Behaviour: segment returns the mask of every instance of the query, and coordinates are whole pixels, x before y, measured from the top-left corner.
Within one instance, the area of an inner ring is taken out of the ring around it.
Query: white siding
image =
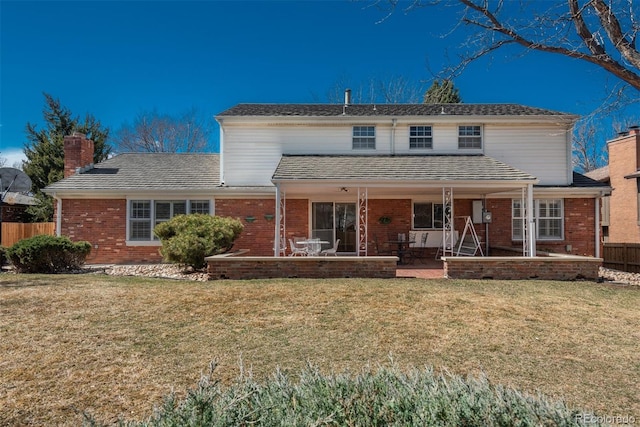
[[[540,181],[539,185],[568,185],[567,162],[566,132],[562,127],[508,126],[485,125],[484,132],[485,154],[537,177]]]
[[[376,150],[370,150],[364,149],[352,150],[352,125],[334,126],[300,126],[278,127],[273,126],[253,127],[241,127],[231,126],[225,127],[224,144],[224,177],[226,185],[238,186],[257,185],[270,185],[272,175],[282,154],[355,154],[359,155],[376,154],[388,154],[390,150],[390,140],[391,134],[389,126],[376,126]]]
[[[394,139],[390,121],[376,125],[376,150],[352,150],[352,125],[372,125],[372,122],[328,123],[323,125],[269,124],[224,124],[224,178],[227,185],[238,186],[271,185],[271,178],[282,154],[331,154],[335,155],[398,154],[462,154],[483,153],[540,178],[541,185],[568,185],[566,131],[560,126],[556,127],[552,125],[483,124],[483,150],[458,149],[458,124],[482,124],[475,122],[403,122],[396,125]],[[432,124],[433,140],[433,149],[409,149],[409,125]]]

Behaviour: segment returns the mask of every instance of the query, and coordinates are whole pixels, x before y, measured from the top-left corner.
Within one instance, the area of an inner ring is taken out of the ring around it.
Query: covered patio
[[[487,209],[486,199],[501,198],[506,199],[519,198],[526,211],[522,216],[522,256],[536,256],[533,211],[533,185],[538,182],[535,177],[485,155],[391,155],[335,156],[283,155],[271,179],[276,188],[276,208],[274,238],[274,257],[287,255],[287,242],[295,236],[318,238],[328,243],[322,249],[333,246],[336,240],[341,239],[338,255],[364,256],[381,255],[380,242],[390,243],[393,236],[411,233],[429,234],[424,246],[443,256],[456,255],[458,239],[463,237],[472,216],[479,230],[472,223],[473,233],[478,235],[484,245],[488,245],[491,214]],[[426,208],[427,225],[416,217],[417,204]],[[413,247],[422,247],[417,241]]]

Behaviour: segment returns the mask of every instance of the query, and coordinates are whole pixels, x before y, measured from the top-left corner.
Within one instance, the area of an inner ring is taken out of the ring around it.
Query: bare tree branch
[[[192,109],[178,116],[173,116],[160,114],[156,111],[140,113],[132,124],[124,124],[117,133],[116,138],[117,151],[122,152],[204,152],[211,151],[209,139],[211,128],[205,120],[201,118],[196,109]]]

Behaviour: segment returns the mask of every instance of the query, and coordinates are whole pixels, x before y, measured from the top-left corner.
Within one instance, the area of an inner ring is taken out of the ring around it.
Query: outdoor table
[[[297,244],[304,245],[306,249],[308,255],[317,255],[320,253],[322,244],[329,244],[331,242],[317,239],[308,239],[306,240],[298,241],[294,242]]]
[[[416,243],[416,240],[391,240],[386,243],[398,245],[397,246],[398,265],[404,264],[404,257],[407,252],[409,252],[409,245]]]

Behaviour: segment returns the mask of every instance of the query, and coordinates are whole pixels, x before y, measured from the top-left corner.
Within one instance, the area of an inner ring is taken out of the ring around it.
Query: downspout
[[[57,237],[61,237],[62,214],[62,199],[57,197],[54,194],[54,198],[56,201],[56,235]]]
[[[223,119],[217,117],[216,120],[219,124],[220,128],[220,139],[219,150],[220,152],[219,157],[220,161],[219,166],[219,182],[221,186],[225,186],[224,163],[224,136]]]
[[[397,119],[393,117],[392,122],[391,138],[390,145],[390,153],[391,155],[395,155],[395,135],[397,123]]]
[[[570,186],[573,182],[573,173],[572,150],[572,146],[573,124],[566,134],[566,147],[567,151],[566,155],[567,159],[567,182]]]

